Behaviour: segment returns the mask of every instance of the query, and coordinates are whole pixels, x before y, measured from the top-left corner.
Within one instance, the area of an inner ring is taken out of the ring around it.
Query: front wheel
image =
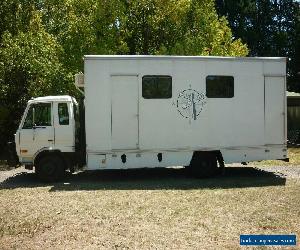
[[[65,174],[65,168],[63,159],[57,155],[51,155],[49,154],[39,159],[35,167],[35,171],[37,175],[42,181],[51,182],[59,181],[59,180],[63,179],[63,178]]]

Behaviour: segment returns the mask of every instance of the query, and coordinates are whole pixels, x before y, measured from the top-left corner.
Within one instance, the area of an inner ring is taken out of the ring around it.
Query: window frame
[[[53,126],[52,111],[52,103],[50,102],[37,102],[39,103],[35,103],[34,106],[40,105],[41,104],[45,104],[50,105],[50,125],[35,125],[35,114],[36,110],[35,109],[33,115],[33,119],[34,125],[33,126],[38,128],[41,127],[49,127]]]
[[[22,129],[33,129],[33,123],[34,119],[33,114],[33,110],[32,111],[32,122],[31,127],[24,127],[25,125],[26,120],[28,115],[30,111],[31,108],[32,110],[34,105],[35,104],[30,104],[28,107],[28,108],[25,113],[23,122],[21,128]]]
[[[210,99],[216,98],[217,99],[230,99],[235,97],[235,77],[232,75],[216,75],[216,74],[214,75],[210,74],[212,75],[207,75],[205,79],[205,85],[206,93],[206,97]],[[212,96],[212,97],[207,95],[208,90],[207,92],[208,86],[207,81],[209,77],[227,77],[232,78],[232,96]]]
[[[143,99],[152,100],[160,100],[171,99],[173,96],[173,79],[171,75],[143,75],[142,80],[142,95]],[[160,77],[165,78],[169,78],[171,80],[170,95],[171,96],[165,97],[156,97],[152,98],[154,97],[148,98],[150,97],[145,97],[143,93],[144,85],[144,78],[146,78],[147,77],[151,77],[155,78],[154,77],[158,78]]]
[[[57,113],[58,121],[58,125],[63,126],[69,126],[70,124],[70,112],[68,102],[58,102],[57,105]],[[68,114],[68,123],[66,124],[62,124],[60,120],[59,108],[60,104],[66,105]]]
[[[31,129],[38,128],[49,127],[53,126],[52,107],[52,102],[34,102],[36,103],[32,103],[29,105],[25,115],[24,118],[21,129]],[[41,104],[49,104],[50,106],[50,125],[35,125],[35,107]],[[33,109],[32,118],[32,127],[24,128],[24,123],[25,125],[26,120],[31,108]]]

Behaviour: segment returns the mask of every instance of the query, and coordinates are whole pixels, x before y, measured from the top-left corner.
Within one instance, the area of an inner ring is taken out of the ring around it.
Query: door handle
[[[51,139],[49,139],[48,142],[53,142],[53,140]]]

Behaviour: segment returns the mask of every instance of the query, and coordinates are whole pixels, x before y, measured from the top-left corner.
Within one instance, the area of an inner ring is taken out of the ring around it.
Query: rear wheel
[[[38,177],[42,180],[48,182],[53,182],[61,180],[65,175],[65,168],[63,159],[59,156],[54,154],[53,155],[49,154],[49,155],[44,156],[36,162],[35,171]]]
[[[214,152],[194,152],[192,159],[189,166],[187,166],[188,173],[192,176],[194,177],[201,178],[205,178],[214,176],[220,172],[218,165],[217,156]]]

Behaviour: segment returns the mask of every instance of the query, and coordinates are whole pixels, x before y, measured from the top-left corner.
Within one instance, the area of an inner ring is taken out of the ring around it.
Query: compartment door
[[[269,76],[265,78],[265,144],[286,144],[285,136],[286,132],[285,111],[286,96],[285,91],[285,76]]]
[[[138,121],[138,77],[134,75],[132,76],[123,76],[111,76],[112,98],[111,110],[112,110],[111,120],[112,144],[112,149],[137,149],[139,144],[138,139],[139,132]]]

